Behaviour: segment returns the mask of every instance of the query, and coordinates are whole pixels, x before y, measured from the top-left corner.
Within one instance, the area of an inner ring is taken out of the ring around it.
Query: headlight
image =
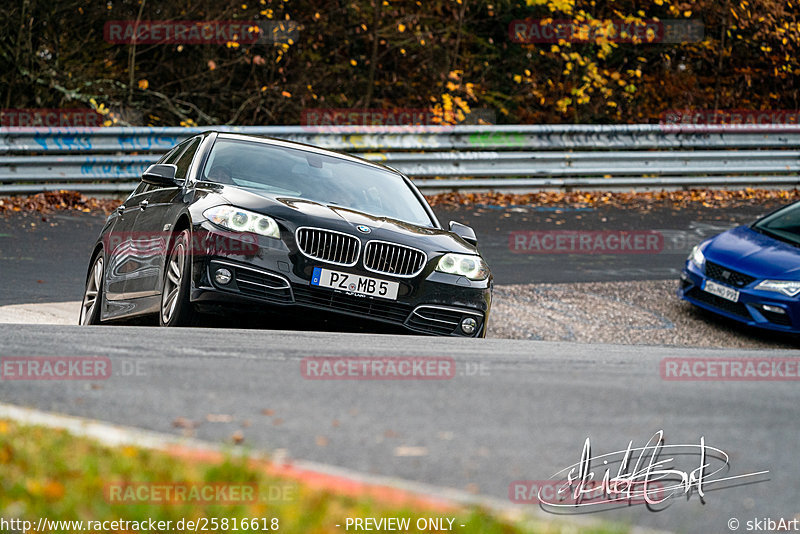
[[[703,268],[705,262],[705,258],[703,253],[699,245],[693,248],[688,258],[688,259],[698,267]]]
[[[274,219],[267,216],[256,213],[229,205],[222,205],[207,209],[203,214],[211,222],[227,229],[238,232],[250,232],[269,237],[280,238],[280,234],[278,226]]]
[[[441,257],[437,265],[436,270],[442,272],[464,276],[472,280],[485,280],[489,275],[489,271],[488,267],[480,256],[472,255],[468,255],[448,253]]]
[[[800,294],[800,281],[764,280],[754,288],[757,290],[780,292],[790,297],[793,297]]]

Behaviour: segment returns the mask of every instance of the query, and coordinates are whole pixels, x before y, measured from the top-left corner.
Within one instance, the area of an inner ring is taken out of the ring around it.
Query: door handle
[[[141,210],[145,210],[147,207],[149,203],[148,200],[142,200],[139,204],[139,206]]]
[[[121,205],[116,208],[116,212],[120,215],[123,215],[126,208],[125,205]]]

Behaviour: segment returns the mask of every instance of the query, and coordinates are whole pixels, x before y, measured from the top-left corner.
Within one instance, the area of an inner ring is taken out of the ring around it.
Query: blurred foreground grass
[[[258,530],[274,527],[276,517],[279,532],[308,534],[345,532],[345,517],[410,518],[411,532],[420,532],[414,528],[418,517],[454,517],[453,530],[461,534],[493,534],[583,532],[588,530],[565,524],[526,520],[518,521],[499,518],[487,511],[478,509],[434,510],[415,505],[395,506],[363,497],[350,497],[308,487],[301,482],[268,474],[258,463],[236,455],[227,455],[223,461],[184,456],[127,446],[117,448],[105,446],[91,440],[73,436],[64,431],[24,425],[0,418],[0,518],[36,521],[42,517],[53,520],[114,521],[166,521],[218,519],[218,529],[208,522],[207,532],[238,532],[253,531],[248,523],[246,531],[239,520],[259,519]],[[192,488],[252,489],[254,499],[230,499],[225,504],[214,498],[202,502],[160,502],[148,497],[155,487],[182,486],[190,493]],[[129,497],[126,502],[115,501],[113,495]],[[608,527],[592,532],[619,532]],[[228,518],[228,529],[221,527],[222,518]],[[126,532],[123,528],[103,532]]]

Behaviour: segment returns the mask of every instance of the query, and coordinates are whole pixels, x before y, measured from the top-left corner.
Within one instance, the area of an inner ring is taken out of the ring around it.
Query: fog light
[[[477,323],[475,319],[469,317],[462,320],[460,325],[462,330],[465,334],[470,335],[474,333],[477,327]]]
[[[781,314],[785,314],[786,312],[783,308],[764,304],[762,307],[765,311],[775,313]]]
[[[227,269],[221,268],[216,271],[215,276],[215,281],[221,285],[225,285],[229,283],[232,277],[232,273]]]

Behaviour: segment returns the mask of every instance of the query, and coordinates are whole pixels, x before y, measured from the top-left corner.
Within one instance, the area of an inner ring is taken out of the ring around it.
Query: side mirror
[[[180,185],[180,181],[176,179],[177,166],[173,164],[153,164],[145,170],[142,176],[142,180],[147,183],[155,185],[172,186],[176,186]]]
[[[465,241],[473,245],[473,246],[477,246],[477,238],[475,233],[473,229],[469,226],[460,223],[455,221],[449,221],[449,231],[454,233]]]

